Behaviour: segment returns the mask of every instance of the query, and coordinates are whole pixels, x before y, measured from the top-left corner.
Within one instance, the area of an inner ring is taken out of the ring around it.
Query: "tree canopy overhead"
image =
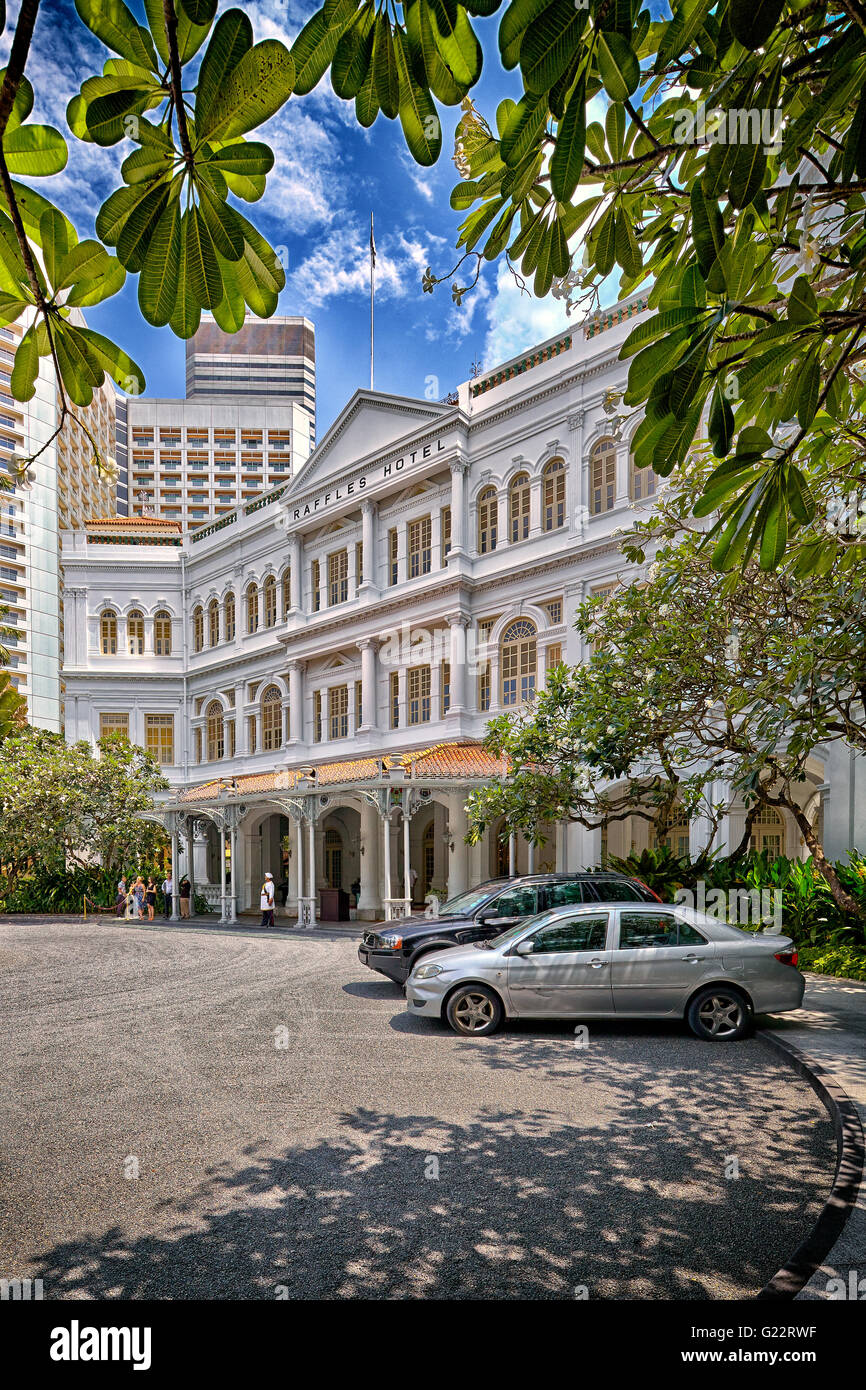
[[[272,315],[285,277],[279,259],[235,204],[260,198],[275,156],[266,144],[247,137],[293,95],[300,99],[326,77],[367,128],[380,116],[399,122],[412,158],[429,166],[441,156],[439,105],[462,106],[455,159],[462,176],[450,199],[461,213],[458,266],[447,276],[425,275],[424,289],[448,278],[457,301],[472,287],[457,280],[460,265],[504,258],[534,294],[561,293],[575,306],[604,293],[647,291],[652,316],[635,329],[623,353],[629,364],[625,404],[644,415],[634,442],[635,459],[663,476],[689,468],[695,441],[707,433],[717,464],[696,507],[713,520],[713,561],[718,568],[778,567],[795,537],[800,574],[863,563],[864,343],[866,339],[866,7],[858,0],[679,0],[658,18],[638,0],[326,0],[288,48],[273,38],[256,43],[242,9],[216,14],[217,0],[146,0],[142,25],[121,0],[75,0],[80,17],[109,51],[102,74],[86,77],[66,116],[72,138],[125,147],[117,187],[98,213],[97,238],[80,243],[67,217],[14,177],[50,176],[64,166],[67,146],[62,132],[27,122],[33,99],[23,71],[40,0],[24,0],[0,94],[0,186],[9,211],[0,222],[0,319],[37,311],[16,360],[12,389],[26,400],[42,355],[51,355],[70,402],[84,406],[106,372],[128,390],[143,389],[143,374],[119,347],[70,321],[69,309],[99,302],[136,273],[144,318],[187,338],[206,308],[231,332],[246,310]],[[494,59],[513,75],[515,93],[486,117],[471,102],[485,59],[477,21],[498,13]]]

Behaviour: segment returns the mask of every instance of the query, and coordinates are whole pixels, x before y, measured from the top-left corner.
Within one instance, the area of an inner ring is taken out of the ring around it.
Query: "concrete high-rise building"
[[[315,443],[315,329],[308,319],[281,317],[263,321],[251,319],[234,335],[225,334],[209,315],[186,346],[186,398],[130,397],[117,405],[118,509],[121,515],[155,517],[194,528],[288,482],[308,457]]]
[[[25,483],[18,483],[13,491],[0,493],[0,602],[7,610],[2,623],[10,631],[1,644],[9,649],[8,673],[12,684],[26,700],[29,723],[59,732],[62,727],[61,665],[63,658],[61,549],[63,531],[81,527],[89,516],[116,509],[116,488],[93,464],[94,445],[75,419],[68,419],[59,435],[52,439],[59,417],[59,402],[52,359],[42,358],[34,398],[24,403],[12,399],[10,386],[11,368],[26,322],[0,328],[0,464],[10,476],[17,472],[12,456],[36,456]],[[115,453],[115,393],[112,383],[106,381],[87,410],[76,409],[105,457]]]

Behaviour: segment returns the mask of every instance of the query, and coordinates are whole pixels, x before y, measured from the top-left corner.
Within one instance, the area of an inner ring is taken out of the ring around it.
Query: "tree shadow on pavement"
[[[830,1187],[834,1155],[831,1125],[815,1109],[774,1096],[774,1061],[766,1061],[767,1086],[745,1091],[721,1059],[710,1064],[700,1088],[690,1068],[672,1068],[653,1077],[626,1044],[595,1059],[618,1110],[605,1124],[568,1123],[549,1110],[488,1109],[461,1125],[422,1112],[400,1116],[362,1107],[340,1117],[334,1134],[272,1153],[262,1143],[245,1149],[241,1166],[220,1168],[163,1214],[172,1219],[163,1234],[132,1237],[119,1227],[46,1249],[34,1258],[48,1298],[191,1299],[260,1298],[295,1298],[574,1299],[585,1285],[589,1298],[712,1299],[754,1296],[807,1234]],[[519,1065],[522,1048],[532,1049],[535,1066],[544,1065],[544,1049],[562,1044],[537,1036],[509,1042],[510,1065]],[[741,1176],[725,1176],[734,1156]]]

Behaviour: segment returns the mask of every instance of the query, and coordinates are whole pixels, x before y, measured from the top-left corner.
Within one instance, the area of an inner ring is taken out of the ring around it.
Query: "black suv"
[[[429,951],[493,938],[516,924],[550,908],[576,903],[595,902],[659,902],[658,896],[639,880],[610,872],[586,872],[577,874],[545,874],[490,880],[446,902],[435,919],[417,915],[393,922],[379,929],[364,932],[358,954],[362,964],[400,984],[404,983],[419,957]]]

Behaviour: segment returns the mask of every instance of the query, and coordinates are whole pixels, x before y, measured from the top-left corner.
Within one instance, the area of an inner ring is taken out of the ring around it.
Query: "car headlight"
[[[436,977],[443,972],[443,966],[436,964],[431,963],[419,965],[413,973],[414,979],[423,979]]]
[[[395,933],[388,933],[382,935],[380,939],[383,946],[387,949],[396,950],[402,948],[402,937]]]

